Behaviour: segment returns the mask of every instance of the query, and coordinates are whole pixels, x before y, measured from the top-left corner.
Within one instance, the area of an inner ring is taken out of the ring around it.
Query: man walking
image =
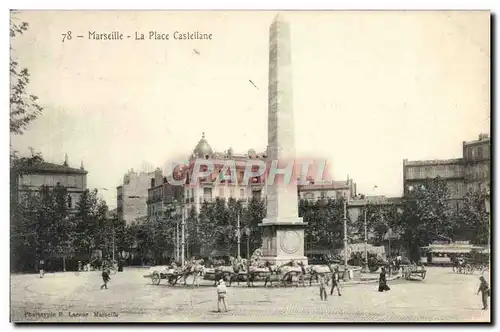
[[[335,287],[337,288],[338,296],[341,296],[340,290],[339,279],[339,269],[338,265],[336,265],[333,270],[332,279],[332,286],[331,288],[330,295],[333,295],[333,292]]]
[[[487,302],[490,295],[490,288],[483,275],[479,277],[480,281],[480,285],[477,292],[477,296],[478,295],[480,291],[482,295],[483,310],[487,310],[488,308],[488,304]]]
[[[102,273],[102,278],[104,283],[101,287],[101,291],[103,288],[108,289],[107,284],[110,280],[110,272],[108,268],[103,268]]]
[[[40,260],[39,265],[39,270],[40,278],[43,278],[44,276],[44,260]]]
[[[326,278],[324,274],[322,273],[318,275],[318,280],[320,292],[320,297],[322,301],[327,301],[326,284]]]

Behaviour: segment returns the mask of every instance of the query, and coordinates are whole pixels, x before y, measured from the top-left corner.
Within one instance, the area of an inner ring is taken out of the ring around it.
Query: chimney
[[[68,166],[68,156],[65,152],[65,160],[63,164],[64,166]]]
[[[81,163],[80,170],[84,171],[82,170],[84,170],[84,165],[82,160]]]

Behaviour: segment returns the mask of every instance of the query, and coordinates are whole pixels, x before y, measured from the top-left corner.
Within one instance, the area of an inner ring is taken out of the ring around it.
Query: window
[[[72,197],[68,195],[68,208],[72,208],[73,207],[72,204]]]
[[[320,194],[321,199],[322,198],[326,198],[327,196],[327,192],[325,191],[321,191]]]
[[[480,147],[478,147],[478,158],[482,158],[483,156],[483,149],[480,145]]]
[[[244,198],[245,194],[245,190],[244,189],[240,189],[240,198]]]
[[[233,198],[234,198],[234,188],[230,188],[230,197]]]

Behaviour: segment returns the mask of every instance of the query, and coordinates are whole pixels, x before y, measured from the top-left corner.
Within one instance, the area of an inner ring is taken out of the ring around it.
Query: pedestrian
[[[340,285],[339,278],[340,280],[339,271],[339,267],[340,266],[336,265],[333,271],[332,276],[332,285],[330,293],[330,295],[333,295],[333,292],[335,287],[337,288],[338,296],[341,296],[340,289]]]
[[[379,286],[378,290],[379,292],[388,291],[390,290],[389,286],[387,284],[386,276],[386,272],[385,267],[381,267],[381,270],[379,280]]]
[[[487,302],[488,298],[491,294],[490,288],[483,275],[479,277],[480,281],[480,285],[477,292],[477,296],[478,295],[480,291],[482,295],[483,310],[487,310],[488,308],[488,304]]]
[[[220,302],[222,302],[224,306],[225,312],[229,311],[227,309],[225,298],[226,298],[227,290],[225,283],[223,279],[220,279],[217,288],[218,301],[217,304],[218,312],[221,312],[220,307]]]
[[[104,269],[103,268],[102,274],[102,278],[104,283],[101,287],[101,291],[103,288],[108,289],[107,284],[110,280],[110,272],[108,268]]]
[[[327,301],[326,282],[326,278],[324,274],[322,273],[318,275],[318,280],[320,292],[320,296],[321,300]]]
[[[39,270],[40,278],[43,278],[44,276],[44,260],[40,260],[39,265]]]
[[[83,262],[79,261],[77,263],[77,270],[75,274],[78,275],[79,275],[79,274],[82,270],[82,263]]]

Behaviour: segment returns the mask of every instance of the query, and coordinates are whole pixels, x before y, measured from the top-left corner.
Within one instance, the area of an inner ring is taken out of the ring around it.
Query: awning
[[[435,253],[469,253],[471,252],[471,248],[446,248],[440,247],[442,248],[426,247],[422,247],[422,249],[428,249],[430,252]]]
[[[480,247],[473,247],[473,250],[476,252],[487,254],[490,254],[490,248]]]

